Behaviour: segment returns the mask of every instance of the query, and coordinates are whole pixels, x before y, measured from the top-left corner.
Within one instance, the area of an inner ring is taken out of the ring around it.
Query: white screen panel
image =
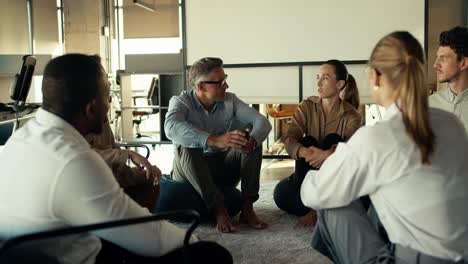
[[[373,103],[373,100],[370,88],[369,79],[368,73],[364,72],[367,65],[363,64],[364,65],[347,65],[348,73],[352,74],[356,81],[358,88],[360,97],[360,101],[362,104]],[[316,76],[319,70],[319,66],[304,66],[303,71],[303,97],[304,99],[312,95],[317,96],[317,85]]]
[[[0,0],[0,54],[9,54],[28,53],[29,51],[28,17],[27,10],[27,1],[7,0]]]
[[[187,65],[201,58],[209,56],[221,57],[226,64],[245,63],[267,63],[284,62],[323,61],[333,58],[344,60],[367,60],[373,46],[383,35],[396,30],[409,30],[422,44],[424,40],[424,0],[330,0],[326,1],[298,0],[285,1],[281,0],[186,0]]]
[[[224,68],[225,72],[228,76],[227,82],[229,86],[228,91],[234,93],[245,102],[250,104],[259,103],[298,103],[299,93],[299,73],[297,65],[292,67],[276,67],[254,68]]]

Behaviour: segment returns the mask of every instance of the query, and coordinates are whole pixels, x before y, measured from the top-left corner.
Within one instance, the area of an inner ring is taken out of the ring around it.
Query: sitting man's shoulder
[[[193,90],[189,90],[191,91],[183,91],[180,95],[176,95],[172,96],[170,100],[174,102],[175,103],[181,103],[188,106],[192,104],[193,100]]]

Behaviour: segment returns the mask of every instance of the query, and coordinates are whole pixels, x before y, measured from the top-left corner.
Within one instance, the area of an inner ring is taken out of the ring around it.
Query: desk
[[[0,111],[0,125],[5,124],[13,123],[17,121],[16,120],[17,118],[19,122],[20,121],[31,118],[35,115],[35,111],[39,108],[39,104],[27,104],[24,108],[24,109],[20,111],[16,114],[13,110],[7,111]]]
[[[15,123],[17,119],[16,118],[14,113],[6,113],[0,112],[0,125]],[[32,112],[27,114],[21,115],[18,116],[18,121],[21,121],[29,119],[35,116],[35,111]]]

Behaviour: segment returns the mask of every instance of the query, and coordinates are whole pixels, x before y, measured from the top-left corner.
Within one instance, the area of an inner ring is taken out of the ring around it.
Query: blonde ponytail
[[[423,51],[421,46],[417,40],[409,33],[405,31],[398,31],[390,34],[381,39],[377,44],[374,49],[369,60],[370,66],[386,76],[389,83],[397,92],[399,100],[399,106],[402,113],[404,125],[408,134],[420,150],[422,163],[425,164],[430,164],[430,157],[434,151],[435,139],[429,120],[429,111],[427,90],[425,86],[425,77],[423,64],[424,60]]]
[[[428,104],[428,100],[427,89],[425,89],[425,82],[423,65],[413,56],[408,56],[408,62],[404,72],[403,81],[400,89],[401,107],[404,125],[408,134],[416,144],[420,151],[422,159],[422,163],[426,164],[430,163],[429,157],[434,152],[434,135],[430,125],[428,113],[429,109]]]

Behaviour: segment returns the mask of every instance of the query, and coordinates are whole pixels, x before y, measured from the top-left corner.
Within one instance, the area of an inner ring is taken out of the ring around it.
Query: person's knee
[[[332,146],[337,144],[340,142],[344,142],[344,140],[341,136],[336,133],[332,133],[325,136],[325,138],[323,140],[323,144],[322,148],[326,150],[326,149],[330,149]]]
[[[298,142],[305,147],[318,146],[318,142],[317,139],[312,136],[306,136],[302,138],[298,141]]]
[[[307,214],[310,210],[310,208],[304,206],[301,200],[300,195],[300,190],[292,181],[289,176],[288,178],[284,179],[278,183],[275,187],[273,195],[274,197],[274,201],[278,208],[290,214],[298,216],[303,216]]]
[[[178,147],[177,145],[177,150],[178,156],[184,160],[187,159],[193,159],[202,158],[203,156],[203,149],[201,148],[190,148],[179,145]]]
[[[288,181],[288,178],[281,180],[275,187],[274,189],[273,196],[275,202],[278,208],[283,209],[284,207],[284,202],[287,198],[290,193],[290,184],[286,181]]]
[[[159,198],[156,205],[154,212],[162,212],[172,210],[191,209],[195,210],[203,217],[207,214],[207,210],[202,198],[189,182],[178,182],[171,179],[167,176],[163,176],[163,177],[160,183],[160,191]]]
[[[367,217],[366,211],[363,206],[361,202],[355,201],[350,204],[346,206],[337,208],[317,210],[317,219],[329,225],[338,225],[344,221],[347,221],[351,219],[364,216]]]

